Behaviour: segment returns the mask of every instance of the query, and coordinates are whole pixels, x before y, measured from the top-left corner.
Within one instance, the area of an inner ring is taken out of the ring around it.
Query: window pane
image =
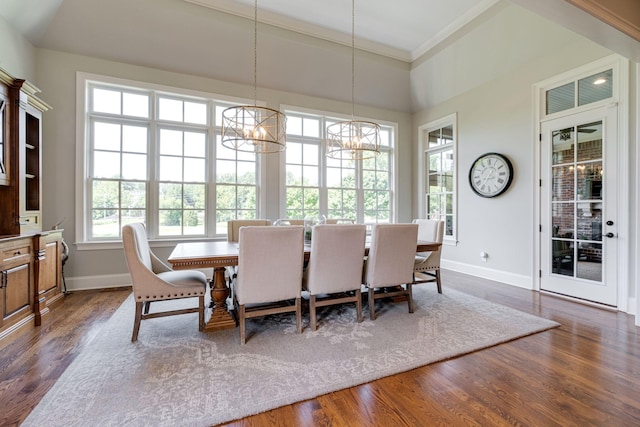
[[[306,166],[303,168],[304,178],[303,182],[305,186],[318,186],[319,178],[318,180],[319,169],[318,167]]]
[[[256,182],[255,163],[251,162],[237,162],[237,172],[238,176],[237,179],[238,183],[247,184],[252,184]]]
[[[161,181],[182,181],[183,177],[182,166],[182,158],[176,157],[160,156],[160,172],[159,176]]]
[[[146,187],[145,183],[139,182],[122,182],[122,206],[131,209],[137,208],[140,209],[144,209],[146,206]]]
[[[105,210],[103,211],[93,211],[92,226],[92,236],[95,238],[115,238],[120,236],[120,223],[117,210]]]
[[[302,148],[303,144],[292,142],[288,142],[286,148],[286,162],[292,164],[302,164]]]
[[[120,151],[121,145],[121,137],[120,132],[121,126],[118,124],[99,122],[94,122],[94,133],[93,137],[94,145],[94,149],[103,150]]]
[[[308,144],[304,144],[303,153],[303,160],[304,164],[309,165],[319,165],[319,149],[317,145]]]
[[[287,134],[296,135],[302,135],[302,118],[293,116],[289,116],[287,117],[287,121],[286,128]]]
[[[235,186],[227,185],[216,185],[216,209],[236,209],[236,195]]]
[[[218,135],[216,138],[216,158],[219,159],[230,159],[235,160],[236,158],[236,154],[237,152],[222,145],[220,136]],[[287,150],[288,152],[288,147]]]
[[[232,183],[236,181],[236,162],[232,161],[218,160],[216,163],[216,181],[223,183]]]
[[[159,116],[160,120],[167,120],[181,122],[183,121],[183,102],[178,100],[171,99],[165,98],[159,98]]]
[[[551,114],[573,108],[575,104],[575,86],[573,82],[561,86],[547,91],[546,96],[546,114]]]
[[[610,98],[613,96],[613,73],[611,69],[582,79],[578,80],[578,106],[584,105]]]
[[[121,92],[116,90],[99,89],[95,88],[93,91],[93,111],[102,113],[115,114],[121,114]]]
[[[183,149],[182,142],[183,132],[179,131],[165,129],[161,129],[160,134],[160,153],[167,155],[176,155],[181,156],[183,153]]]
[[[255,211],[256,207],[256,188],[253,186],[238,186],[237,193],[237,205],[238,209],[253,210]]]
[[[159,236],[173,236],[182,234],[182,210],[160,210],[159,213]]]
[[[93,172],[93,177],[98,178],[112,178],[116,179],[121,177],[120,170],[120,154],[116,153],[100,151],[94,151]]]
[[[186,182],[206,182],[205,175],[205,159],[185,158],[184,161],[184,176],[183,180]]]
[[[207,105],[204,103],[188,102],[184,102],[184,121],[190,123],[200,124],[207,125]]]
[[[108,181],[94,180],[92,188],[92,208],[96,209],[97,208],[119,208],[119,185],[118,181]]]
[[[125,115],[145,118],[149,118],[149,96],[145,95],[128,93],[123,93],[123,114]]]
[[[290,165],[286,165],[286,185],[295,185],[299,186],[302,185],[302,166]]]
[[[122,129],[122,138],[123,140],[122,149],[124,151],[142,153],[147,153],[147,127],[125,125]]]
[[[183,205],[185,208],[196,209],[205,209],[206,205],[205,195],[206,193],[206,186],[203,184],[185,184],[183,188],[184,188],[183,200]]]
[[[205,235],[205,211],[202,210],[200,211],[189,210],[184,212],[183,227],[183,235]]]
[[[574,142],[575,128],[567,128],[565,129],[557,130],[552,132],[552,144],[553,148],[552,161],[553,165],[574,162]]]
[[[380,132],[380,137],[381,141],[380,142],[381,146],[383,146],[387,147],[391,146],[391,132],[385,129],[381,129]]]
[[[147,156],[143,154],[123,154],[122,159],[122,178],[126,179],[139,180],[146,180],[147,176],[147,171],[146,167],[147,163]]]
[[[204,133],[188,132],[184,132],[184,155],[192,157],[200,157],[204,158],[206,154],[206,136]]]
[[[182,184],[167,184],[161,183],[159,186],[159,205],[160,209],[177,208],[182,208]]]
[[[316,137],[316,138],[320,136],[320,121],[317,119],[308,118],[304,118],[303,121],[304,136],[312,137]]]

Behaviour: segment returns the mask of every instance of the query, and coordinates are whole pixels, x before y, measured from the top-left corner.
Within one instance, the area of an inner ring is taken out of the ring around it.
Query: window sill
[[[78,251],[105,250],[122,249],[123,245],[122,240],[110,240],[108,241],[93,241],[75,242],[74,245]],[[200,237],[196,238],[164,239],[149,240],[149,244],[151,248],[170,247],[175,247],[178,243],[211,241],[219,241],[226,240],[226,236],[221,236],[212,238]]]

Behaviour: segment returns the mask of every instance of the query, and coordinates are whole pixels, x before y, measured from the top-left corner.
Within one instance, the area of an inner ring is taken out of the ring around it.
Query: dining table
[[[197,269],[204,269],[213,268],[213,275],[210,284],[210,292],[211,300],[206,315],[205,331],[214,331],[235,328],[237,324],[236,319],[227,306],[227,299],[229,295],[229,287],[225,278],[226,267],[238,265],[239,253],[238,242],[218,241],[200,241],[181,243],[177,244],[167,260],[174,270]],[[436,251],[442,243],[425,241],[417,241],[416,253]],[[311,255],[311,244],[304,243],[304,259],[306,265]],[[370,239],[366,240],[365,254],[368,254]]]

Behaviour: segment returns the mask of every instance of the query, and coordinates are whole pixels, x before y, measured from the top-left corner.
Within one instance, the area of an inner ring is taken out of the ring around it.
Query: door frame
[[[542,173],[541,142],[542,122],[553,119],[613,104],[617,104],[618,142],[618,155],[617,164],[619,195],[617,209],[619,213],[616,244],[617,248],[617,275],[618,279],[617,302],[617,310],[629,312],[629,256],[633,240],[630,234],[630,207],[629,200],[631,179],[629,175],[630,160],[629,137],[629,60],[619,55],[614,54],[593,62],[534,84],[532,90],[532,98],[534,103],[533,138],[534,177],[532,190],[535,216],[532,229],[535,254],[532,273],[534,290],[540,291],[542,257],[540,228],[542,223],[541,200]],[[613,70],[614,80],[612,98],[548,115],[544,111],[546,90],[592,75],[610,68]]]

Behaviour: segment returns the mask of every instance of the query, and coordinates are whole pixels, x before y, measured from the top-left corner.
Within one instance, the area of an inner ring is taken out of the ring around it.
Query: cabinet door
[[[54,241],[46,244],[45,249],[45,260],[41,262],[40,281],[39,292],[46,292],[60,287],[61,270],[60,253],[60,241]]]
[[[23,314],[32,312],[30,293],[30,276],[29,271],[30,267],[30,263],[26,263],[9,269],[3,270],[3,285],[0,304],[2,309],[2,327],[8,323],[12,323],[14,318],[16,319],[21,318]]]

